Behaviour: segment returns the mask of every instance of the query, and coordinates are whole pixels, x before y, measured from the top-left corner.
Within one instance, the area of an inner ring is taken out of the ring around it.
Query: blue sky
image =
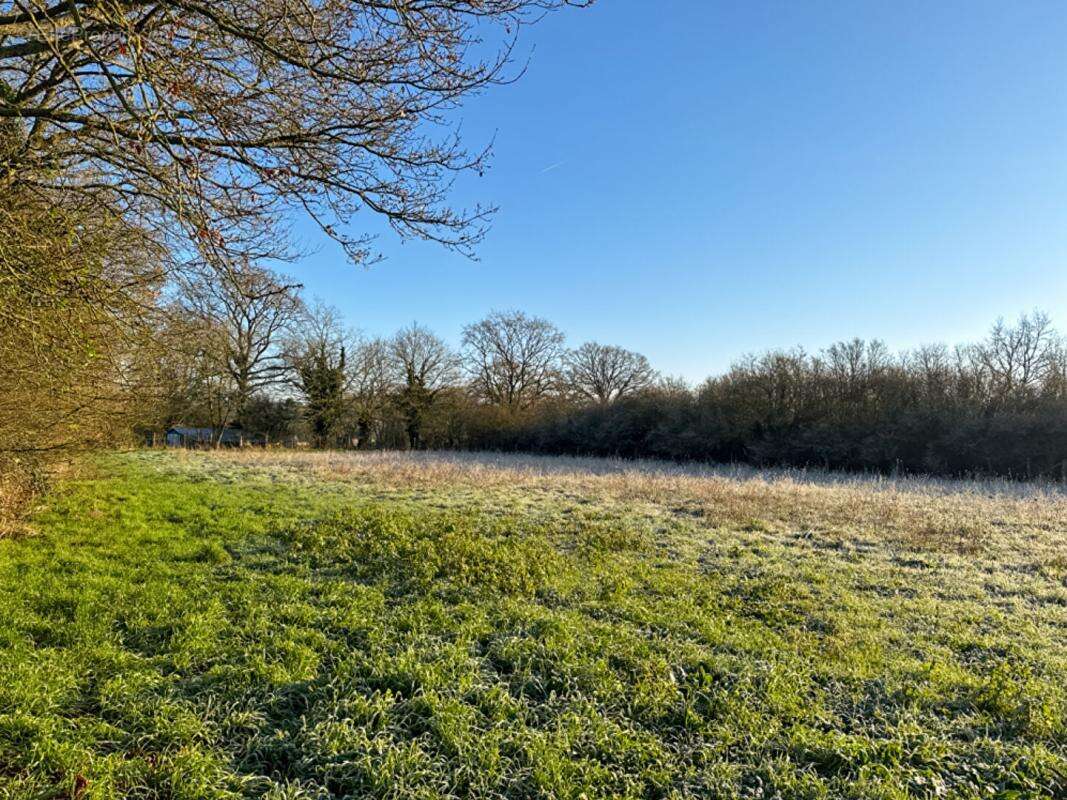
[[[555,321],[575,345],[593,339],[642,351],[662,372],[697,380],[725,368],[741,353],[800,344],[813,351],[852,335],[885,340],[896,349],[936,340],[955,342],[979,338],[994,319],[1040,306],[1067,328],[1067,9],[1057,2],[707,2],[703,0],[602,0],[589,10],[558,12],[524,33],[520,50],[533,55],[523,79],[469,101],[461,114],[464,137],[475,148],[495,136],[493,167],[481,178],[462,181],[456,191],[460,205],[479,199],[501,207],[477,261],[383,233],[375,245],[387,259],[367,270],[348,265],[339,251],[301,223],[296,228],[315,252],[287,270],[367,333],[384,335],[416,319],[456,344],[463,325],[494,309],[519,308]],[[381,224],[367,217],[362,229],[378,232]]]

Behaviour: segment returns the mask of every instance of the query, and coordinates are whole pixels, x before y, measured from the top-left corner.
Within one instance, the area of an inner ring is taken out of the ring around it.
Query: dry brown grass
[[[237,450],[185,457],[210,458],[291,478],[361,483],[393,489],[416,490],[456,489],[521,491],[527,502],[532,494],[581,502],[639,504],[661,513],[699,518],[708,525],[764,532],[788,532],[897,544],[913,548],[968,554],[1024,553],[1048,562],[1067,557],[1067,492],[1055,485],[1001,481],[972,481],[854,476],[812,471],[764,470],[742,467],[673,464],[665,462],[469,453],[341,452]]]
[[[25,531],[25,516],[39,490],[38,482],[33,475],[23,470],[9,468],[0,470],[0,538]]]
[[[35,532],[31,522],[32,513],[42,502],[48,492],[66,482],[89,476],[96,471],[93,463],[83,457],[78,457],[43,463],[21,462],[0,462],[0,537],[29,534]]]

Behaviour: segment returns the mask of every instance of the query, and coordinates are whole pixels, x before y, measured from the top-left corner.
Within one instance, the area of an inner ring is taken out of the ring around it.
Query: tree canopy
[[[0,186],[84,196],[116,215],[147,223],[215,258],[284,253],[284,213],[295,208],[307,213],[357,261],[369,259],[368,237],[344,229],[359,210],[383,216],[398,234],[429,239],[468,253],[482,236],[490,208],[454,209],[447,204],[451,175],[485,168],[486,149],[466,150],[447,115],[463,98],[516,76],[511,61],[519,28],[555,6],[586,4],[582,0],[241,0],[0,0]]]

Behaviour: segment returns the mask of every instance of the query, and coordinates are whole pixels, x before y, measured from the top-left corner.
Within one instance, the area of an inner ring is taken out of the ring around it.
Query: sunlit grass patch
[[[796,524],[775,492],[802,493],[802,488],[768,486],[763,506],[756,485],[732,489],[572,473],[506,474],[398,460],[377,472],[355,458],[335,480],[308,468],[234,457],[149,454],[110,460],[95,477],[66,484],[35,520],[36,538],[0,542],[0,797],[714,797],[761,798],[1059,797],[1067,786],[1067,586],[1055,560],[1055,516],[1029,561],[1000,517],[1025,526],[1016,498],[974,508],[987,544],[975,552],[957,544],[952,526],[886,534]],[[745,516],[715,513],[716,498],[742,494]],[[948,519],[935,494],[915,497]],[[826,500],[836,515],[851,497]],[[698,502],[701,514],[676,512]]]

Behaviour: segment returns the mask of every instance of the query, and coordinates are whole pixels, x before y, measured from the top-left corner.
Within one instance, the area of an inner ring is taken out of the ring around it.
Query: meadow
[[[686,798],[1054,798],[1067,796],[1067,494],[1054,485],[900,479],[643,462],[466,454],[146,451],[95,457],[49,492],[23,532],[0,539],[0,798]]]

